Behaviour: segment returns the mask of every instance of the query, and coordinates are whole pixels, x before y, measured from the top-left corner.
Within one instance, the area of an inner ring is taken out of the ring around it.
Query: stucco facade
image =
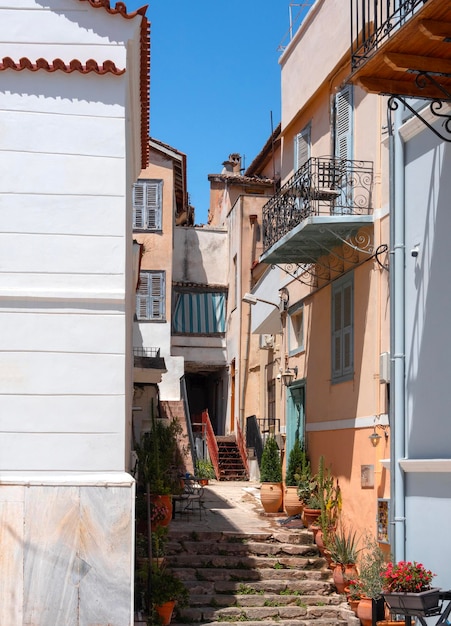
[[[0,622],[12,626],[35,623],[76,625],[91,623],[127,626],[132,622],[134,481],[129,474],[132,391],[132,323],[134,308],[133,256],[131,230],[131,185],[146,160],[146,144],[140,138],[147,133],[148,23],[142,12],[133,14],[77,0],[48,1],[19,0],[13,4],[0,1],[0,45],[1,69],[0,114],[2,121],[0,210],[2,223],[0,289],[2,335],[0,353],[0,418],[2,434],[0,469],[0,505],[2,557],[0,565],[4,594],[0,612]]]

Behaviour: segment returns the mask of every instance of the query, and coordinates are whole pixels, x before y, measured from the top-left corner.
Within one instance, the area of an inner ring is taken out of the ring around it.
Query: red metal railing
[[[236,426],[236,436],[237,444],[244,467],[248,476],[249,476],[249,468],[247,455],[247,451],[245,441],[239,424],[237,421]]]
[[[216,477],[219,481],[220,474],[219,465],[219,451],[216,439],[213,428],[211,424],[207,410],[202,412],[202,422],[203,432],[205,433],[207,446],[210,458],[214,468]]]

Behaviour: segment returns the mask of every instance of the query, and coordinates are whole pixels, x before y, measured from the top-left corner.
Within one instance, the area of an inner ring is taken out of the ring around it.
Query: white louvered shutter
[[[147,220],[146,228],[149,230],[161,230],[161,219],[162,215],[161,206],[161,184],[158,182],[148,182],[146,186],[146,201],[145,199],[146,206]]]
[[[145,189],[145,185],[143,181],[139,181],[133,185],[133,229],[143,229],[145,222],[144,207]]]
[[[149,274],[150,280],[151,314],[151,319],[158,320],[164,319],[165,311],[165,304],[164,300],[165,292],[165,279],[164,273],[153,273]]]
[[[138,290],[136,296],[136,314],[138,320],[142,320],[149,319],[149,272],[140,272],[140,277]]]
[[[295,136],[295,141],[294,170],[295,172],[303,166],[307,161],[310,157],[310,126],[308,126]]]

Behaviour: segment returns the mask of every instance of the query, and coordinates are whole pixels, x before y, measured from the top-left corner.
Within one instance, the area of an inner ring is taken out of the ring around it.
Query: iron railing
[[[156,358],[160,357],[160,348],[154,347],[141,347],[137,348],[133,348],[133,354],[137,357]]]
[[[236,440],[241,459],[247,475],[249,478],[249,466],[246,447],[245,440],[242,431],[238,422],[236,424]]]
[[[370,213],[373,173],[373,163],[368,161],[358,161],[329,157],[312,157],[303,165],[263,207],[263,243],[265,251],[308,217],[315,216],[361,215]]]
[[[263,440],[256,416],[253,415],[246,418],[246,444],[248,448],[253,448],[259,465],[260,466],[263,449]]]
[[[399,29],[427,0],[351,0],[351,40],[352,70],[356,69],[366,60],[372,56],[377,48]]]
[[[204,431],[206,436],[206,440],[209,456],[214,468],[216,477],[219,481],[220,474],[219,461],[219,451],[217,442],[211,422],[209,417],[208,410],[203,410],[201,419]]]

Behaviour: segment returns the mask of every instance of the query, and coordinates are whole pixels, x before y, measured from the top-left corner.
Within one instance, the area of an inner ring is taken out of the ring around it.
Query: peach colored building
[[[281,432],[287,458],[296,435],[304,440],[314,468],[321,453],[339,481],[343,495],[343,518],[359,532],[370,529],[375,533],[378,510],[384,513],[389,492],[389,475],[381,460],[389,457],[389,380],[388,376],[389,318],[387,255],[389,233],[388,196],[383,193],[381,181],[387,172],[388,158],[383,133],[385,109],[381,100],[345,83],[350,71],[349,38],[349,7],[340,2],[317,0],[281,56],[282,116],[280,135],[280,187],[263,209],[263,250],[259,261],[268,267],[253,285],[252,294],[258,299],[281,303],[280,311],[259,301],[252,309],[252,332],[273,334],[273,349],[264,372],[260,370],[260,389],[266,388],[268,408]],[[319,45],[332,23],[334,27],[334,46]],[[260,358],[257,351],[251,358],[251,371],[255,369]],[[278,334],[273,328],[278,314],[281,329]],[[368,439],[373,432],[381,438]]]

